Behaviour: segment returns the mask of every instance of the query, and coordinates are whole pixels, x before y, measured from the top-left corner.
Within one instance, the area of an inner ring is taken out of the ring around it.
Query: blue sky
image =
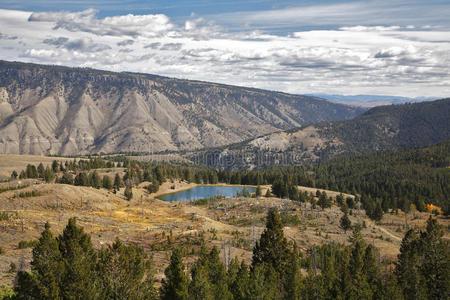
[[[268,1],[264,0],[242,1],[231,0],[153,1],[106,0],[32,1],[0,0],[0,56],[4,59],[39,63],[81,66],[118,71],[137,71],[182,78],[214,81],[296,93],[369,94],[386,94],[406,96],[448,96],[450,92],[450,72],[448,66],[450,62],[450,1]]]

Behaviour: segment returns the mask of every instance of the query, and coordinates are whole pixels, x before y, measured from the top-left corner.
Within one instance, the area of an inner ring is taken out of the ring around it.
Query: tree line
[[[298,185],[331,190],[357,195],[368,215],[376,219],[380,206],[383,212],[400,209],[407,212],[413,207],[420,211],[426,211],[426,204],[432,203],[440,207],[447,216],[450,212],[450,171],[448,167],[450,163],[450,140],[439,144],[419,149],[381,151],[368,154],[342,157],[323,162],[287,167],[272,167],[261,170],[232,171],[226,170],[216,170],[204,167],[183,164],[134,161],[124,156],[118,156],[86,160],[59,162],[55,161],[50,168],[44,168],[42,163],[36,168],[31,164],[20,174],[30,178],[43,178],[51,181],[57,169],[64,173],[55,181],[63,183],[78,182],[78,185],[101,187],[105,178],[97,180],[94,173],[87,174],[88,170],[106,167],[125,167],[124,182],[131,186],[147,181],[151,183],[148,187],[149,192],[156,192],[163,181],[177,179],[202,184],[213,184],[220,183],[247,185],[272,185],[272,193],[279,197],[307,202],[308,198],[297,190]],[[107,181],[104,185],[109,186]]]

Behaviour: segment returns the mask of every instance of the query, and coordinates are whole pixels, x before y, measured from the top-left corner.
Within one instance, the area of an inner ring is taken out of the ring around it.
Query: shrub
[[[32,248],[33,247],[37,245],[38,244],[38,240],[33,240],[25,241],[23,240],[18,243],[18,249]]]

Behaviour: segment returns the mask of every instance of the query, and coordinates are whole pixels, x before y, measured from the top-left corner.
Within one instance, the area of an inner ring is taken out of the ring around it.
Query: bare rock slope
[[[292,95],[282,93],[218,84],[175,79],[146,74],[118,73],[86,69],[7,62],[0,60],[0,153],[27,154],[71,154],[127,152],[154,152],[166,150],[188,150],[219,146],[238,142],[273,132],[293,128],[320,121],[349,119],[361,113],[363,109],[332,103],[316,97]]]

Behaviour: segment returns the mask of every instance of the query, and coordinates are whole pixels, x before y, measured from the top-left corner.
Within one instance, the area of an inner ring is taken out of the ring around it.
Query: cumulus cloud
[[[65,37],[59,37],[57,38],[50,38],[43,41],[44,44],[52,45],[58,48],[64,48],[68,50],[87,52],[98,52],[108,50],[112,48],[108,45],[94,42],[91,38],[70,39]]]
[[[181,49],[183,45],[182,43],[165,43],[167,44],[163,44],[160,48],[160,50],[164,50],[177,51]]]
[[[129,15],[99,18],[95,9],[78,12],[47,12],[33,13],[0,10],[0,28],[9,34],[0,34],[0,54],[3,59],[88,67],[120,71],[130,71],[152,73],[175,77],[211,81],[284,91],[293,93],[388,94],[401,94],[405,96],[431,95],[442,96],[450,93],[450,72],[447,67],[450,63],[450,51],[449,30],[431,27],[424,29],[422,24],[387,24],[374,26],[363,23],[339,26],[320,30],[298,28],[294,32],[274,33],[263,29],[233,30],[217,25],[206,17],[191,16],[184,22],[178,25],[164,15]],[[262,20],[276,19],[281,22],[283,13],[288,21],[296,15],[290,10],[268,12]],[[301,13],[305,18],[318,12],[332,14],[332,7],[308,8]],[[256,22],[258,14],[252,13],[248,20]],[[342,14],[340,5],[336,14]],[[359,4],[351,4],[353,10]]]
[[[103,19],[96,18],[97,11],[93,9],[88,9],[80,12],[40,12],[31,14],[28,21],[33,22],[51,22],[55,23],[53,29],[63,29],[74,32],[86,32],[101,36],[130,36],[134,37],[139,36],[160,36],[173,28],[173,25],[168,17],[162,14],[148,15],[134,15],[130,14],[122,16],[107,17]]]
[[[133,44],[134,44],[134,40],[128,39],[129,40],[124,40],[117,43],[118,46],[129,46]]]
[[[145,48],[158,49],[161,45],[161,43],[159,42],[155,42],[148,44],[143,47]]]
[[[0,39],[11,40],[16,40],[17,38],[17,36],[13,36],[6,34],[4,34],[0,32]]]

